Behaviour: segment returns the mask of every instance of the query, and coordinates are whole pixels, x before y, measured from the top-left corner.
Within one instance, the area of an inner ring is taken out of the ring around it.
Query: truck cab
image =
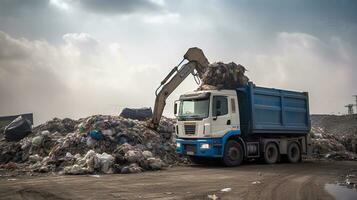
[[[192,158],[203,157],[222,157],[225,138],[226,138],[236,135],[236,136],[240,135],[240,126],[237,94],[235,90],[206,90],[188,93],[181,95],[179,100],[175,103],[175,114],[177,118],[176,132],[177,138],[177,153],[188,155]]]
[[[238,105],[236,91],[232,90],[225,90],[217,91],[211,90],[209,91],[203,91],[185,94],[180,96],[177,117],[177,135],[181,138],[217,138],[222,137],[229,131],[239,131],[239,115],[237,111]]]

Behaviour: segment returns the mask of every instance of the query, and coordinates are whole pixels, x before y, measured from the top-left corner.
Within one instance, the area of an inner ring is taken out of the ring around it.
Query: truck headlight
[[[181,144],[177,142],[176,145],[177,148],[180,148],[181,146]]]
[[[201,144],[200,147],[202,149],[209,149],[210,147],[210,145],[208,144]]]

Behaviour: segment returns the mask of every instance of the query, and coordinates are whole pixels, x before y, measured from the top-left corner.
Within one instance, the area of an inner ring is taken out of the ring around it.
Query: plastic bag
[[[8,141],[18,141],[22,139],[28,135],[30,132],[31,134],[32,128],[31,123],[26,119],[21,116],[19,116],[14,120],[7,126],[6,126],[4,130],[5,138]]]
[[[120,116],[124,117],[125,118],[135,119],[140,120],[145,120],[152,117],[152,109],[150,108],[140,108],[136,109],[130,108],[124,108],[121,113]]]

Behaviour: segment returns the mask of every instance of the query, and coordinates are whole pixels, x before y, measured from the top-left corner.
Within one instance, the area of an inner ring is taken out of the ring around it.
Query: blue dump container
[[[273,134],[284,135],[295,135],[299,136],[308,134],[311,127],[310,121],[308,93],[306,92],[298,92],[278,89],[261,87],[256,86],[250,82],[244,87],[238,88],[237,92],[239,104],[241,129],[243,137],[248,137],[256,135],[269,135]]]

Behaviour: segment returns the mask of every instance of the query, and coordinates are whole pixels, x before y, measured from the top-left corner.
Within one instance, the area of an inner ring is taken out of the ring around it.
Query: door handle
[[[227,124],[226,122],[227,125],[231,125],[231,120],[227,120]]]

